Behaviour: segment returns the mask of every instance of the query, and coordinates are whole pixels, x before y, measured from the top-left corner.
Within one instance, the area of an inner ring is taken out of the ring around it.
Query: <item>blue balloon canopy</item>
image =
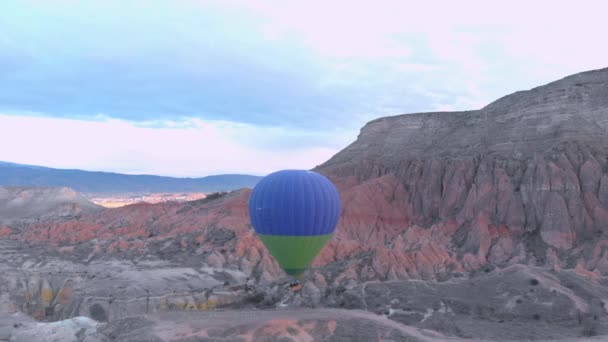
[[[262,179],[254,188],[249,201],[250,218],[255,231],[259,234],[293,236],[308,236],[329,234],[333,233],[338,222],[341,209],[340,197],[336,188],[328,178],[316,172],[303,170],[283,170],[271,174]]]
[[[262,179],[255,187],[250,197],[249,204],[249,211],[252,224],[258,236],[263,242],[285,272],[297,278],[301,277],[319,252],[331,238],[339,219],[341,209],[341,205],[338,191],[329,179],[316,172],[301,170],[283,170],[271,174]]]

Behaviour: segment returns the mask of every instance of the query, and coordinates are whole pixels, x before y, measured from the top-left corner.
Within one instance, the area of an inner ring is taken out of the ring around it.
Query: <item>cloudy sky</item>
[[[489,1],[235,1],[229,0],[213,1],[3,0],[0,4],[0,160],[55,167],[179,176],[202,176],[221,173],[246,173],[262,175],[281,168],[313,168],[356,139],[359,129],[368,121],[382,116],[416,112],[477,109],[506,94],[550,82],[576,72],[608,67],[608,47],[606,41],[608,4],[604,1],[504,1],[502,6]]]

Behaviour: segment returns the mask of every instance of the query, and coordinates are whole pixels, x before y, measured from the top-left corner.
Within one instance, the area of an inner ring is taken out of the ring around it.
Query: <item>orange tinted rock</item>
[[[13,233],[11,229],[7,227],[0,227],[0,237],[4,237],[9,235]]]

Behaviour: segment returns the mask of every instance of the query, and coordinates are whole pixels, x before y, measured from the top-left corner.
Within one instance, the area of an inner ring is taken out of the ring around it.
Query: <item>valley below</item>
[[[145,194],[87,194],[85,197],[93,203],[108,208],[114,208],[132,204],[141,203],[184,202],[198,200],[206,197],[206,193],[156,193],[150,194]]]
[[[441,281],[410,279],[387,281],[369,281],[348,285],[343,282],[346,273],[340,265],[317,267],[307,275],[301,292],[291,292],[288,286],[289,279],[280,275],[268,281],[248,282],[248,272],[241,267],[211,267],[201,260],[173,260],[141,255],[130,259],[111,257],[79,261],[62,251],[46,251],[17,244],[13,241],[1,241],[0,252],[6,262],[1,266],[0,285],[0,341],[35,341],[43,336],[49,341],[311,341],[366,341],[379,339],[385,341],[506,341],[549,340],[580,341],[582,337],[600,341],[603,334],[608,335],[608,322],[602,298],[608,297],[607,281],[603,277],[590,279],[588,274],[580,274],[575,270],[554,271],[526,265],[514,265],[502,269],[496,268],[460,279]]]

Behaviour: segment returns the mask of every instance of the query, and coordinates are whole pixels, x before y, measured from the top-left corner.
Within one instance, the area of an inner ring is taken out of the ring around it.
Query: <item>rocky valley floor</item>
[[[1,240],[0,245],[0,341],[251,341],[486,341],[525,341],[530,340],[599,341],[608,337],[608,319],[603,304],[608,296],[608,279],[590,277],[572,270],[556,271],[522,265],[488,269],[470,276],[446,281],[403,280],[389,281],[370,281],[352,286],[338,287],[324,286],[319,280],[320,274],[331,273],[332,265],[316,269],[308,275],[301,292],[293,293],[287,288],[287,278],[245,286],[247,275],[238,270],[219,269],[201,265],[188,267],[157,258],[87,260],[75,261],[39,247],[34,249],[11,240]]]

